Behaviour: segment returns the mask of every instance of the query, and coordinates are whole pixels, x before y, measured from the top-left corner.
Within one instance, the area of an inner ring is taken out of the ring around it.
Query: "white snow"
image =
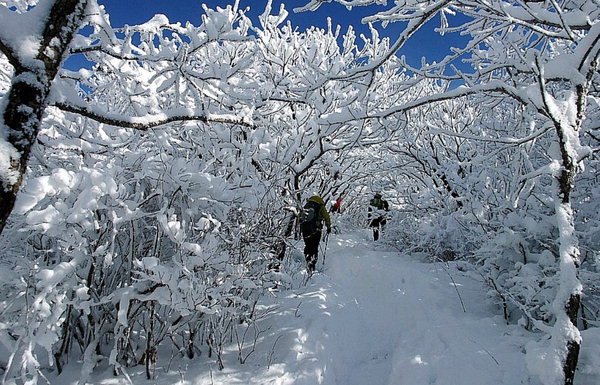
[[[4,137],[4,128],[0,123],[0,180],[7,186],[11,186],[15,185],[18,181],[18,172],[11,167],[12,162],[20,158],[19,153]]]
[[[268,314],[257,326],[261,330],[256,349],[242,366],[238,363],[235,342],[224,355],[225,369],[218,372],[215,362],[204,355],[194,360],[176,358],[170,362],[158,363],[154,380],[146,381],[143,366],[130,368],[127,373],[133,384],[207,384],[313,385],[317,384],[376,385],[458,384],[463,385],[540,384],[528,375],[525,361],[524,346],[533,336],[516,326],[507,326],[486,297],[481,283],[465,276],[453,265],[421,262],[417,257],[388,250],[382,245],[373,243],[365,230],[352,234],[331,235],[324,268],[319,260],[318,272],[303,286],[274,293],[262,301],[258,311]],[[95,385],[129,384],[125,376],[113,377],[109,370],[96,372],[90,380]],[[75,384],[77,369],[73,367],[61,376],[51,380],[51,384]],[[293,252],[300,268],[294,280],[303,280],[300,249]],[[585,369],[592,375],[595,369],[583,363]],[[251,339],[243,353],[249,353],[252,345]]]
[[[34,62],[40,48],[41,33],[53,2],[45,1],[38,4],[28,12],[21,13],[12,11],[5,7],[0,7],[0,25],[2,25],[0,32],[0,38],[2,42],[9,46],[12,51],[19,59],[23,63],[34,66]]]
[[[365,232],[332,236],[327,265],[304,286],[298,284],[304,277],[300,242],[295,253],[294,287],[263,298],[258,308],[265,315],[247,329],[256,334],[256,350],[250,336],[239,355],[233,340],[224,354],[225,370],[217,371],[214,357],[204,354],[191,361],[164,353],[149,382],[142,367],[118,368],[121,377],[113,377],[110,369],[94,372],[93,384],[382,384],[515,384],[544,385],[562,383],[561,363],[568,340],[583,341],[577,385],[600,384],[600,337],[597,327],[580,332],[563,313],[564,305],[572,293],[585,294],[577,275],[578,245],[572,207],[556,207],[560,246],[558,294],[553,304],[555,320],[550,341],[504,321],[485,293],[484,284],[461,273],[455,264],[430,264],[370,242]],[[246,154],[254,145],[261,149],[258,160],[291,165],[299,175],[327,151],[344,147],[342,143],[369,144],[369,135],[388,118],[436,101],[501,91],[528,106],[545,111],[550,120],[559,122],[569,155],[579,161],[593,152],[580,142],[580,112],[576,92],[540,88],[541,82],[493,80],[401,102],[394,98],[371,111],[369,104],[357,103],[369,91],[363,86],[342,88],[337,79],[374,71],[391,55],[388,39],[379,40],[375,29],[371,40],[361,35],[369,56],[329,54],[326,45],[336,43],[329,26],[330,43],[311,43],[310,32],[301,38],[288,32],[274,33],[288,15],[283,6],[272,16],[270,0],[261,19],[264,31],[254,30],[264,57],[259,60],[241,48],[234,64],[217,57],[202,71],[194,67],[193,77],[207,84],[195,95],[159,63],[172,60],[179,47],[161,27],[170,22],[165,15],[157,15],[143,25],[114,32],[102,8],[93,1],[88,10],[97,26],[91,37],[77,36],[73,42],[80,47],[97,45],[119,55],[137,55],[149,68],[112,57],[99,62],[133,84],[116,92],[134,104],[128,113],[82,99],[64,76],[54,87],[48,105],[57,102],[117,122],[149,126],[174,120],[191,118],[252,126],[251,138],[242,144],[231,142],[233,130],[216,124],[211,134],[232,148],[240,147]],[[106,210],[114,229],[112,242],[93,251],[107,270],[120,255],[114,252],[119,226],[138,215],[136,200],[117,202],[124,210],[113,210],[104,203],[106,196],[118,201],[120,187],[112,169],[82,168],[76,172],[60,168],[29,183],[15,206],[14,214],[27,215],[23,223],[52,237],[64,229],[79,228],[55,243],[76,256],[35,272],[38,294],[32,308],[42,320],[37,327],[28,317],[23,342],[44,347],[51,357],[66,303],[66,293],[54,289],[62,285],[72,289],[69,279],[89,257],[77,249],[83,246],[67,239],[99,228],[95,211]],[[553,12],[540,2],[525,7],[501,3],[505,21],[520,20],[522,26],[535,19],[575,31],[582,38],[572,39],[574,47],[547,58],[513,32],[501,40],[492,35],[480,41],[486,60],[473,62],[484,71],[486,62],[536,75],[552,84],[556,78],[573,87],[583,85],[598,53],[600,28],[597,11]],[[27,13],[28,5],[10,11],[11,4],[37,5],[37,0],[0,0],[0,37],[6,55],[32,70],[41,68],[38,51],[52,52],[51,47],[41,47],[41,36],[52,1],[41,2]],[[177,24],[168,27],[190,41],[190,52],[214,46],[226,57],[232,41],[253,40],[238,2],[226,12],[205,10],[202,30]],[[156,282],[178,290],[157,289],[146,297],[171,306],[185,317],[195,309],[208,316],[225,310],[189,299],[198,288],[194,281],[177,276],[153,257],[137,261]],[[216,213],[207,212],[193,230],[208,235],[206,245],[186,241],[191,231],[185,226],[186,214],[156,214],[163,231],[180,250],[194,253],[189,266],[202,268],[221,227],[227,226]],[[280,98],[291,90],[310,106],[290,123],[301,123],[277,142],[260,134],[261,113],[255,101]],[[229,189],[228,180],[197,172],[185,157],[169,164],[182,191],[192,191],[195,184],[204,190],[193,203],[211,204],[218,194]],[[135,321],[128,316],[130,305],[137,295],[131,287],[124,287],[113,293],[113,304],[119,304],[113,337],[118,342]],[[0,121],[0,181],[9,186],[18,183],[19,175],[11,166],[20,154],[7,140],[6,128]],[[91,347],[83,371],[72,360],[66,373],[50,381],[55,384],[77,383],[75,372],[91,372]],[[528,228],[527,235],[551,233],[534,219],[515,215],[515,224]],[[22,348],[23,373],[37,373],[39,365],[33,348]],[[530,47],[518,61],[509,56],[494,64],[496,50],[503,51],[512,42],[518,48]],[[549,160],[546,166],[533,165],[526,179],[561,170],[561,162]],[[186,104],[179,91],[189,92],[195,99],[220,100],[218,108]],[[286,56],[299,63],[282,74],[270,69],[250,70],[262,63],[286,66]],[[354,122],[368,117],[381,120],[338,138],[341,126],[358,127]],[[420,25],[415,17],[393,45],[398,49]],[[16,76],[9,71],[9,78],[41,86],[40,77],[28,71]],[[509,250],[521,233],[507,232],[494,240]],[[173,138],[166,132],[156,134],[159,147],[173,150]],[[177,93],[173,107],[162,111],[159,94]],[[85,283],[75,289],[75,297],[86,301],[91,296]],[[225,269],[220,291],[228,292],[234,285]],[[102,74],[81,70],[71,76],[80,81]],[[253,185],[240,182],[252,179],[240,166],[239,186],[249,190]],[[537,273],[543,267],[518,263],[515,269]],[[258,287],[253,280],[243,278],[237,287],[248,290]],[[550,127],[543,125],[525,139],[541,138]],[[354,38],[350,29],[344,52],[354,51]],[[386,19],[383,13],[364,20],[401,20],[399,13]],[[261,76],[279,79],[262,90]],[[427,11],[414,1],[407,2],[417,13]],[[556,142],[543,156],[560,154]],[[290,55],[303,44],[310,46],[297,57]],[[283,53],[266,51],[281,41]],[[525,143],[524,139],[508,138],[497,142]],[[486,212],[482,204],[476,218],[484,221]],[[116,347],[107,363],[117,363]],[[316,8],[322,1],[313,0],[305,8]],[[218,253],[214,258],[224,264],[228,260]],[[84,151],[95,144],[85,138]],[[442,30],[449,26],[442,11]],[[105,135],[101,142],[110,143],[113,137]],[[19,110],[31,113],[30,107],[21,106]],[[589,31],[579,30],[581,25],[590,25]],[[77,193],[75,201],[63,198]],[[543,257],[555,262],[549,251]],[[247,365],[237,363],[241,356]]]

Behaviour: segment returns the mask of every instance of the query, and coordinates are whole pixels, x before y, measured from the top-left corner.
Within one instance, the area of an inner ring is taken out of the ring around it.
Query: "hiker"
[[[382,195],[377,191],[370,203],[368,210],[368,217],[370,221],[370,225],[373,229],[373,237],[374,241],[378,241],[379,237],[380,230],[383,231],[383,227],[386,225],[387,221],[385,217],[385,212],[389,211],[389,206],[386,200],[382,199]]]
[[[300,227],[305,244],[304,253],[307,264],[308,273],[312,274],[315,269],[318,257],[318,248],[322,232],[323,220],[327,228],[327,233],[331,233],[331,220],[324,201],[319,195],[312,195],[307,201],[300,213]]]
[[[335,203],[332,206],[330,210],[330,212],[334,213],[338,213],[341,212],[341,208],[342,196],[339,196]]]

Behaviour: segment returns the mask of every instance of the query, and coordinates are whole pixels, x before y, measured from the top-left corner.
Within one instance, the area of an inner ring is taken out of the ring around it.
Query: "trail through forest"
[[[292,304],[300,301],[296,328],[289,333],[290,353],[283,360],[282,375],[287,379],[273,380],[279,384],[475,384],[519,384],[523,378],[527,378],[523,354],[517,340],[506,337],[507,328],[500,317],[490,317],[491,312],[479,283],[461,276],[451,265],[424,263],[373,244],[364,234],[335,236],[331,241],[324,272],[312,278],[305,291],[288,300]]]
[[[235,346],[224,353],[225,369],[218,372],[213,359],[208,359],[206,355],[191,361],[176,359],[157,367],[154,380],[145,380],[142,368],[129,371],[130,380],[112,377],[108,371],[92,380],[96,384],[188,384],[198,385],[203,384],[352,385],[456,384],[465,385],[538,383],[528,378],[522,346],[528,339],[518,337],[518,328],[505,325],[501,317],[495,315],[480,283],[463,275],[452,265],[421,262],[416,255],[407,256],[370,241],[366,232],[331,236],[324,267],[311,278],[307,285],[293,290],[277,292],[264,300],[258,310],[267,314],[258,326],[261,331],[256,347],[244,365],[238,365]],[[246,341],[245,355],[251,348],[250,341]]]

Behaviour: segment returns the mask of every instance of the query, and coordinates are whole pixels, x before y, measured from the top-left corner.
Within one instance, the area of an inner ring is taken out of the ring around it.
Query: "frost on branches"
[[[252,353],[252,344],[261,336],[255,321],[266,314],[255,305],[266,287],[290,285],[289,248],[295,233],[294,209],[314,189],[331,201],[344,194],[347,224],[361,223],[367,186],[383,190],[401,211],[390,221],[388,240],[400,248],[430,253],[440,259],[463,259],[463,266],[484,280],[507,320],[540,332],[540,340],[527,345],[529,370],[547,384],[572,383],[585,328],[598,327],[598,183],[597,179],[599,12],[595,2],[512,2],[414,1],[385,6],[379,1],[338,1],[349,7],[373,3],[385,8],[365,21],[408,22],[397,39],[382,38],[373,26],[370,38],[332,27],[299,32],[286,20],[287,11],[268,8],[254,23],[237,4],[214,10],[205,7],[201,26],[174,24],[160,14],[142,25],[113,28],[105,11],[93,1],[0,1],[0,93],[3,108],[0,141],[2,285],[1,342],[10,353],[0,357],[6,382],[36,383],[48,369],[61,371],[73,356],[83,357],[82,382],[99,365],[109,365],[119,374],[130,366],[144,364],[149,379],[166,345],[175,357],[210,354],[222,369],[225,345],[235,341],[242,364]],[[439,18],[441,34],[463,33],[471,39],[439,62],[413,67],[395,54],[426,22]],[[73,71],[60,67],[65,56],[83,54],[94,67]],[[311,1],[305,9],[316,9],[322,1]]]
[[[501,304],[507,319],[520,318],[523,325],[549,334],[552,340],[540,349],[531,349],[529,364],[532,374],[538,374],[545,384],[572,384],[582,342],[578,327],[588,327],[597,312],[597,284],[589,276],[597,276],[598,247],[593,235],[597,221],[581,208],[589,205],[589,197],[595,195],[596,183],[589,178],[595,174],[598,124],[598,61],[600,54],[600,12],[595,1],[533,2],[482,2],[421,0],[383,5],[378,1],[337,1],[346,6],[380,5],[364,22],[407,22],[406,27],[392,46],[400,48],[411,35],[428,21],[438,17],[440,35],[458,33],[470,36],[470,41],[438,62],[411,68],[403,59],[403,68],[419,76],[455,82],[455,86],[399,104],[375,114],[382,117],[410,112],[409,129],[396,144],[389,145],[395,159],[381,162],[390,170],[400,168],[397,173],[412,184],[398,183],[399,178],[390,177],[388,187],[405,193],[400,202],[416,216],[404,215],[398,238],[433,251],[446,258],[469,256],[482,267],[482,274]],[[317,9],[323,2],[316,0],[308,3],[303,9]],[[582,295],[587,289],[590,299],[582,305]],[[424,211],[432,214],[429,221],[422,215]],[[415,232],[424,236],[415,241]],[[461,62],[471,64],[467,70]]]
[[[222,354],[227,342],[236,340],[240,362],[245,362],[261,332],[255,329],[255,321],[265,315],[255,306],[260,295],[275,283],[284,287],[290,282],[285,257],[286,245],[293,240],[294,222],[291,207],[298,207],[310,185],[331,196],[349,188],[338,165],[350,149],[382,142],[390,133],[380,122],[400,122],[395,117],[357,123],[355,114],[390,107],[389,97],[401,86],[369,95],[386,74],[403,83],[408,78],[394,69],[344,80],[345,73],[388,52],[387,42],[375,35],[359,47],[352,29],[341,37],[339,29],[297,31],[285,21],[286,10],[273,15],[269,7],[255,26],[236,5],[214,10],[206,8],[201,26],[172,24],[163,16],[157,16],[142,25],[113,29],[104,10],[91,1],[80,27],[91,26],[90,35],[75,34],[69,46],[69,54],[83,54],[95,64],[92,70],[60,70],[37,113],[44,119],[31,126],[36,145],[28,141],[28,176],[3,234],[3,271],[12,271],[2,282],[2,341],[11,354],[3,359],[5,381],[38,382],[47,370],[61,371],[73,356],[83,357],[82,382],[97,365],[111,365],[118,374],[130,366],[144,364],[149,379],[164,346],[169,345],[174,356],[195,357],[204,351],[223,367]],[[10,101],[18,71],[17,55],[3,64],[3,77],[14,82],[3,97]],[[43,26],[41,5],[22,15]],[[18,10],[3,9],[4,14],[13,16]],[[2,143],[15,144],[7,134]]]

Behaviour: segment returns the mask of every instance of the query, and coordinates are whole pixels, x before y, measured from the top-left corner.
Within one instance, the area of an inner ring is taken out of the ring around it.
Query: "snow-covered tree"
[[[140,25],[113,29],[103,8],[94,1],[0,1],[0,95],[3,101],[0,142],[0,223],[4,267],[13,272],[0,286],[8,301],[3,302],[1,339],[13,352],[6,360],[5,377],[35,382],[46,362],[60,368],[76,350],[84,357],[83,379],[103,360],[118,371],[143,362],[149,379],[160,347],[169,342],[175,355],[191,357],[203,350],[215,356],[220,368],[225,341],[237,339],[241,362],[247,334],[259,316],[254,305],[265,287],[289,281],[285,265],[295,225],[295,208],[312,189],[332,201],[342,194],[348,202],[358,201],[372,183],[396,193],[392,201],[408,215],[397,217],[404,244],[453,258],[461,254],[476,262],[510,319],[513,308],[526,325],[552,334],[550,346],[530,345],[531,367],[547,384],[572,383],[580,340],[576,322],[583,289],[577,275],[579,267],[585,284],[593,284],[598,261],[596,203],[598,88],[599,12],[592,2],[497,2],[433,1],[397,2],[366,21],[407,22],[398,39],[381,38],[376,28],[360,42],[351,27],[342,37],[339,28],[297,30],[286,21],[287,10],[272,11],[270,3],[255,25],[237,4],[214,10],[205,7],[201,25],[172,23],[161,14]],[[395,55],[405,42],[434,17],[441,17],[440,33],[465,33],[471,40],[441,61],[414,68]],[[84,55],[93,65],[91,70],[68,71],[61,64],[68,55]],[[374,4],[381,1],[338,1],[347,6]],[[360,223],[361,204],[347,210]],[[20,36],[14,22],[28,27],[29,36]],[[314,0],[305,9],[317,8],[323,1]],[[456,65],[462,59],[471,69]]]
[[[404,30],[392,45],[390,55],[400,49],[411,36],[434,16],[441,19],[440,34],[462,32],[471,38],[464,47],[455,47],[452,53],[438,63],[425,64],[419,68],[408,68],[416,74],[431,78],[460,81],[462,85],[444,92],[392,107],[375,115],[381,117],[397,114],[434,101],[477,95],[498,99],[510,98],[520,103],[532,118],[533,126],[528,137],[517,139],[528,143],[551,130],[554,142],[547,150],[548,162],[540,174],[552,177],[553,201],[557,239],[558,288],[552,307],[554,322],[550,346],[543,350],[551,356],[536,370],[544,382],[550,384],[561,383],[572,384],[581,340],[577,327],[577,316],[580,306],[582,286],[576,273],[580,264],[580,251],[576,234],[572,198],[574,183],[585,159],[590,156],[591,148],[581,145],[581,137],[590,130],[597,130],[589,105],[594,104],[598,81],[597,69],[600,52],[600,12],[595,1],[568,1],[516,2],[508,1],[478,2],[447,0],[424,0],[411,2],[398,1],[364,20],[372,22],[406,22]],[[346,7],[382,4],[378,1],[340,1]],[[471,64],[472,70],[460,70],[456,63],[461,59]],[[317,9],[323,2],[314,0],[301,9]],[[563,370],[551,370],[557,361]],[[358,71],[371,71],[366,67]]]
[[[377,84],[393,75],[395,84],[409,79],[393,68],[349,80],[325,82],[334,73],[340,76],[390,49],[376,34],[359,49],[352,29],[343,37],[338,29],[297,31],[285,22],[285,9],[272,16],[269,6],[256,27],[236,5],[214,10],[206,8],[201,26],[173,24],[160,15],[141,25],[113,30],[103,9],[90,1],[77,27],[92,27],[86,35],[76,33],[61,55],[82,54],[95,64],[91,70],[69,71],[54,63],[57,75],[48,82],[49,91],[36,110],[40,117],[25,144],[19,178],[8,198],[15,197],[27,164],[29,174],[3,235],[4,265],[17,273],[3,283],[2,290],[10,300],[2,313],[11,356],[4,377],[36,382],[43,367],[56,365],[59,371],[75,350],[83,354],[83,379],[103,360],[119,371],[130,365],[145,364],[148,378],[157,359],[159,345],[170,342],[176,355],[193,356],[203,349],[214,355],[220,367],[225,341],[245,335],[239,328],[251,329],[257,315],[253,304],[266,286],[286,283],[286,271],[272,268],[282,262],[294,227],[294,209],[310,186],[330,195],[350,189],[352,178],[343,160],[350,149],[382,142],[390,131],[383,125],[356,120],[355,111],[388,108],[397,88],[376,93]],[[17,20],[45,22],[42,6],[2,9]],[[18,72],[9,51],[3,77],[13,78],[5,100],[13,101]],[[9,134],[2,145],[15,147]]]

